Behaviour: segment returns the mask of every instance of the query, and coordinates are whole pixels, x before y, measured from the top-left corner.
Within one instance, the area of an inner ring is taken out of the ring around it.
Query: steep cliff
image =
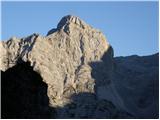
[[[11,117],[18,117],[23,118],[24,113],[25,114],[24,118],[63,118],[131,118],[142,117],[135,112],[135,108],[128,106],[129,100],[126,102],[122,92],[117,92],[120,88],[116,82],[122,81],[121,80],[120,76],[126,75],[121,70],[121,68],[127,71],[121,61],[126,61],[121,58],[113,59],[113,50],[111,46],[107,41],[104,35],[98,30],[93,28],[77,17],[69,15],[62,18],[58,24],[57,27],[49,31],[45,37],[35,34],[28,36],[29,37],[19,39],[15,37],[5,42],[1,41],[0,44],[0,68],[2,71],[2,87],[2,98],[2,105],[7,100],[8,105],[2,107],[2,116]],[[20,94],[21,89],[25,96],[20,96],[19,103],[22,104],[27,112],[23,111],[23,107],[15,113],[13,107],[10,112],[10,108],[4,109],[7,107],[17,104],[16,99],[13,103],[11,99],[13,95]],[[157,72],[158,64],[158,60],[156,63],[155,74],[149,78],[149,84],[153,79],[158,80]],[[34,105],[33,103],[28,110],[27,106],[31,100],[35,102],[39,109],[33,110],[38,112],[32,112]],[[14,90],[15,86],[19,87],[16,91],[6,96],[7,92]],[[27,91],[31,90],[36,91],[37,95],[34,95]],[[147,73],[142,71],[143,73],[142,79],[145,79]],[[151,90],[144,87],[140,84],[139,87],[143,87],[144,93],[146,89],[149,91]],[[32,82],[38,78],[42,83]],[[28,101],[26,101],[27,105],[23,99],[27,98],[32,95]],[[132,73],[127,75],[130,76],[134,79],[134,73]],[[33,77],[37,74],[40,76],[33,79]],[[23,85],[28,87],[23,90]],[[146,69],[151,66],[147,66],[143,69]],[[25,73],[25,69],[30,72]],[[9,116],[12,114],[17,114],[14,116]],[[134,63],[138,66],[142,66],[141,65]],[[154,98],[150,101],[154,102]],[[147,114],[146,110],[143,114]],[[22,116],[18,116],[23,112]],[[8,85],[10,84],[14,84],[13,86]],[[152,87],[156,84],[151,84]],[[130,62],[126,65],[129,66]],[[119,70],[121,74],[118,74]],[[36,71],[36,74],[32,73]],[[155,117],[152,114],[151,117]],[[131,65],[130,69],[132,69]]]

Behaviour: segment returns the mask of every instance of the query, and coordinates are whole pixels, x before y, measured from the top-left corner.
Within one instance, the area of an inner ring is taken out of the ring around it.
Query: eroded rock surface
[[[34,71],[42,77],[42,81],[47,85],[47,91],[46,93],[49,99],[48,104],[49,107],[54,108],[55,113],[50,115],[51,116],[47,118],[53,118],[54,115],[57,118],[132,118],[141,117],[134,112],[133,107],[128,106],[126,102],[120,92],[117,92],[117,86],[115,81],[121,81],[121,78],[118,80],[119,74],[116,72],[119,71],[125,76],[120,69],[126,66],[121,67],[121,63],[113,58],[113,50],[111,46],[107,41],[104,35],[98,30],[93,28],[77,17],[69,15],[62,18],[57,27],[53,29],[48,32],[47,36],[43,37],[38,34],[34,34],[27,37],[19,39],[15,37],[10,39],[6,42],[1,41],[0,44],[0,69],[4,72],[18,64],[29,62]],[[154,75],[149,78],[149,83],[153,79],[158,80],[158,77]],[[157,68],[153,68],[157,76],[158,73]],[[147,72],[143,72],[144,78],[146,73]],[[145,69],[146,69],[151,66],[146,66]],[[120,66],[118,68],[114,66],[117,64],[116,66]],[[138,63],[137,66],[142,67]],[[147,114],[146,110],[143,114]],[[158,67],[158,63],[157,63],[156,67]],[[153,87],[153,83],[151,86]],[[47,110],[50,108],[46,108]],[[3,115],[3,108],[2,113]]]

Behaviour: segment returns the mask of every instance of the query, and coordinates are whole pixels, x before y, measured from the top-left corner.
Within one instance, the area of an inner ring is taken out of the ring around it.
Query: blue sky
[[[69,14],[73,15],[78,16],[82,19],[87,23],[96,28],[100,29],[105,35],[109,42],[113,47],[115,56],[124,56],[136,54],[141,55],[147,55],[152,54],[159,51],[158,48],[158,2],[2,2],[2,40],[8,40],[11,36],[23,37],[27,36],[33,33],[39,33],[44,36],[46,35],[49,30],[56,27],[60,19],[64,16]]]

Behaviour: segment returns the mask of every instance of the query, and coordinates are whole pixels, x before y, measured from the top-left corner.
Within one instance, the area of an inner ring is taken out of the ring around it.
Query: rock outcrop
[[[107,41],[104,35],[98,30],[93,28],[77,17],[69,15],[62,18],[55,29],[50,30],[47,35],[44,37],[37,34],[30,35],[29,37],[19,39],[15,37],[5,42],[3,41],[0,42],[0,68],[2,71],[2,81],[8,81],[1,84],[5,86],[1,93],[7,93],[7,83],[12,79],[12,83],[18,83],[14,86],[21,86],[21,82],[16,82],[21,79],[25,81],[23,86],[32,84],[26,81],[32,77],[25,77],[32,74],[25,74],[25,72],[18,72],[21,74],[19,79],[15,80],[13,73],[9,72],[14,66],[29,63],[33,70],[35,72],[40,75],[42,83],[40,84],[45,84],[42,88],[46,85],[46,96],[48,97],[44,106],[38,103],[43,103],[44,90],[39,90],[39,85],[33,83],[33,88],[38,87],[37,92],[41,92],[36,96],[32,96],[34,101],[37,101],[40,109],[36,110],[40,112],[25,112],[20,110],[23,114],[28,113],[26,118],[30,118],[41,117],[37,114],[48,113],[48,118],[139,118],[141,117],[145,118],[145,114],[155,108],[156,104],[144,111],[139,111],[140,113],[134,112],[140,107],[133,108],[135,107],[129,105],[130,99],[125,100],[125,96],[123,95],[123,91],[119,90],[123,84],[122,82],[117,88],[118,83],[122,80],[127,79],[137,80],[137,85],[140,80],[141,84],[137,87],[142,87],[141,93],[132,91],[133,93],[132,97],[138,94],[139,96],[146,95],[145,100],[150,94],[152,97],[152,93],[145,93],[145,90],[152,91],[152,88],[158,84],[152,84],[153,80],[158,82],[158,61],[152,62],[156,64],[151,70],[155,72],[146,80],[148,81],[147,85],[142,85],[150,70],[146,71],[150,66],[148,62],[144,68],[141,67],[141,63],[136,63],[132,64],[132,59],[125,64],[124,58],[113,58],[113,50],[111,46]],[[3,110],[6,106],[2,107],[2,115],[12,114],[14,113]],[[24,94],[30,94],[27,90],[33,89],[29,87],[24,90]],[[129,87],[133,85],[128,80],[125,87]],[[2,98],[2,105],[6,99],[11,97],[9,96]],[[129,67],[132,73],[125,74],[124,72],[128,72],[128,68],[125,67]],[[159,103],[151,98],[149,101]],[[148,117],[154,118],[153,113]],[[7,76],[12,76],[13,78],[8,79]],[[33,106],[28,109],[25,111],[30,111]],[[139,74],[136,72],[140,72],[141,77],[139,79]],[[9,87],[11,91],[15,87]],[[153,111],[158,115],[157,110]],[[141,101],[141,97],[136,99]],[[153,95],[158,89],[157,87]],[[43,118],[47,118],[44,114]],[[156,93],[156,100],[158,99]],[[26,97],[24,95],[22,100]],[[8,103],[13,101],[11,99]],[[155,58],[157,61],[158,57]],[[16,92],[20,90],[19,88]],[[18,116],[17,112],[17,115],[12,117]]]

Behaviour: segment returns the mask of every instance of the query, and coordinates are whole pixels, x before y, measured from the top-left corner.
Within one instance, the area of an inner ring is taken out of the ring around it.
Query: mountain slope
[[[127,107],[128,108],[139,118],[154,118],[154,117],[158,118],[159,108],[159,59],[159,55],[158,53],[153,55],[148,56],[144,56],[140,57],[135,55],[126,57],[118,57],[114,59],[115,63],[114,76],[114,82],[117,90],[120,95],[123,99]]]
[[[130,77],[134,79],[139,79],[137,72],[141,71],[143,76],[139,87],[142,87],[142,93],[146,94],[145,90],[149,91],[153,90],[147,87],[152,81],[152,79],[158,80],[157,72],[158,64],[157,57],[152,61],[146,62],[148,63],[152,62],[157,64],[152,69],[156,74],[151,75],[146,86],[143,83],[149,72],[144,72],[153,64],[143,67],[143,61],[139,62],[132,58],[113,58],[113,49],[104,36],[99,30],[93,28],[77,17],[69,15],[61,19],[56,28],[54,28],[48,32],[47,36],[44,37],[37,34],[34,34],[27,37],[19,39],[15,37],[6,42],[0,41],[0,54],[1,52],[0,61],[0,68],[2,71],[2,81],[8,81],[6,82],[2,82],[2,86],[6,86],[2,90],[4,97],[8,90],[13,92],[14,87],[8,85],[12,78],[12,85],[18,87],[16,92],[2,99],[2,105],[7,99],[10,104],[16,107],[16,99],[15,103],[9,98],[18,94],[22,94],[18,91],[22,91],[26,96],[20,96],[19,100],[22,105],[24,105],[25,111],[17,110],[21,113],[17,113],[14,117],[19,119],[19,114],[28,112],[28,116],[25,118],[36,118],[35,113],[28,109],[23,100],[26,97],[26,104],[31,100],[27,97],[30,89],[37,90],[37,96],[33,97],[33,100],[38,103],[37,117],[47,118],[47,116],[43,114],[48,113],[48,118],[120,118],[145,118],[145,114],[147,115],[149,111],[155,110],[155,106],[147,108],[148,111],[137,113],[138,106],[136,109],[132,105],[130,106],[130,100],[125,98],[126,94],[124,94],[123,90],[130,91],[122,87],[124,83],[127,87],[133,86],[123,80]],[[36,85],[36,87],[31,77],[33,72],[38,73],[42,84],[46,84],[47,87]],[[17,67],[27,63],[31,66],[26,67],[26,72],[29,68],[30,72],[25,73],[25,68],[18,76],[20,77],[6,77],[9,76],[13,76],[13,73],[18,74],[21,67]],[[8,114],[13,114],[15,110],[11,111],[5,111],[2,107],[2,115],[9,116]],[[46,101],[44,105],[42,96],[47,96],[48,102]],[[132,73],[125,74],[128,70],[126,66],[130,67]],[[30,88],[27,87],[23,90],[21,86],[34,86]],[[48,89],[46,90],[39,90],[40,87]],[[137,92],[131,96],[134,97],[139,93]],[[155,118],[152,114],[148,117]],[[154,103],[154,99],[148,100]],[[22,77],[23,82],[19,82]],[[152,88],[156,84],[151,84]],[[122,79],[123,83],[119,84]],[[157,115],[157,111],[153,112]],[[131,99],[131,104],[134,103]],[[14,70],[14,72],[7,72]],[[5,109],[8,106],[4,106]],[[31,108],[35,108],[32,105]]]

